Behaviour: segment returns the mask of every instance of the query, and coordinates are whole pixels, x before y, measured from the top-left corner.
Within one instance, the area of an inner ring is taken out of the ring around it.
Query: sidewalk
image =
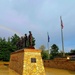
[[[46,72],[46,75],[75,75],[75,72],[73,71],[65,70],[52,68],[45,68]],[[0,65],[0,75],[20,75],[14,71],[10,69],[9,68],[8,66]]]
[[[2,65],[0,65],[0,75],[20,75],[18,74],[14,71],[10,69],[9,68],[9,67]]]
[[[46,68],[45,66],[46,74],[47,75],[75,75],[75,71],[66,70],[60,69],[50,68]]]

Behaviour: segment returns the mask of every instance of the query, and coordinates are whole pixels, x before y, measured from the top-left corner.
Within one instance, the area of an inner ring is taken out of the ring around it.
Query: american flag
[[[50,42],[50,38],[48,33],[47,31],[48,38],[48,42]]]
[[[64,26],[63,24],[62,17],[60,15],[61,26],[62,30]]]

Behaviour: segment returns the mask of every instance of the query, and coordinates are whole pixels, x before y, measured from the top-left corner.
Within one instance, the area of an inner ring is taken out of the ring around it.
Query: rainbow
[[[15,33],[19,36],[22,36],[22,34],[14,30],[9,28],[2,25],[0,25],[0,29],[1,28],[5,30],[9,31],[13,33]]]

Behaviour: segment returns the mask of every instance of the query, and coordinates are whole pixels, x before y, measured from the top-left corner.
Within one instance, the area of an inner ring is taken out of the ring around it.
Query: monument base
[[[41,51],[40,50],[32,49],[23,49],[12,53],[10,59],[10,63],[9,67],[17,72],[21,75],[45,75],[45,72],[42,59],[41,56]]]

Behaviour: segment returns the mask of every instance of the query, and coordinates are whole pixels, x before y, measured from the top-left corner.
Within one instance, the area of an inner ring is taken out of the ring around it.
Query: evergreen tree
[[[59,49],[57,45],[55,44],[54,43],[51,47],[51,58],[53,58],[57,56],[58,55],[58,51]]]
[[[11,39],[12,51],[14,51],[18,49],[16,45],[16,44],[20,39],[20,37],[16,34],[14,34],[11,38]]]

